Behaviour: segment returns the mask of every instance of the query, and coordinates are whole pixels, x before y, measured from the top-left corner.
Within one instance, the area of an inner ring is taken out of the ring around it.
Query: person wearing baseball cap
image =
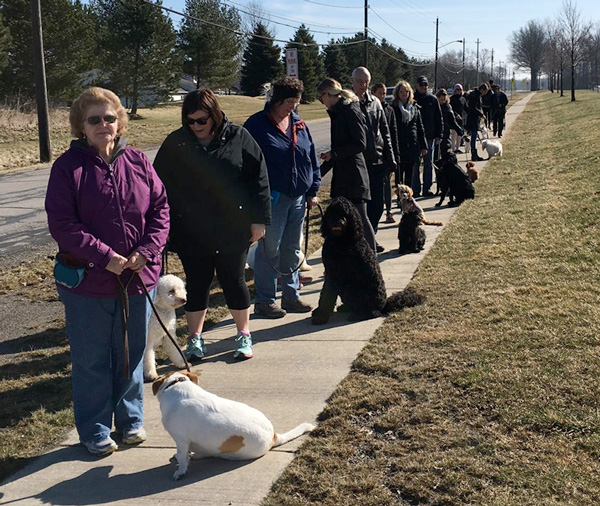
[[[414,94],[414,98],[421,109],[421,115],[425,132],[428,153],[423,158],[424,162],[422,195],[427,197],[435,195],[431,192],[431,188],[433,181],[433,167],[434,147],[440,143],[443,131],[443,121],[441,109],[438,101],[436,97],[428,92],[428,87],[429,83],[426,76],[419,76],[417,79],[417,88]],[[411,185],[415,196],[421,195],[421,184],[419,170],[419,165],[416,165],[414,171]]]

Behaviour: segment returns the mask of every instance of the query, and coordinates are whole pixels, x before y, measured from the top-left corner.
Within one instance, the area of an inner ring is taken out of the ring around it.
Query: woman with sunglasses
[[[270,224],[271,218],[270,193],[265,159],[258,145],[245,129],[229,122],[223,113],[214,93],[208,89],[199,89],[187,94],[182,106],[182,127],[170,134],[163,143],[155,159],[155,167],[167,190],[171,212],[170,249],[178,253],[185,272],[188,299],[185,308],[189,334],[186,355],[190,360],[203,358],[206,350],[202,334],[209,301],[210,286],[216,273],[237,329],[235,359],[248,359],[253,356],[252,341],[249,328],[250,298],[245,279],[246,254],[250,245],[264,236],[266,224]]]
[[[51,170],[45,203],[50,233],[58,243],[59,253],[55,270],[58,294],[65,307],[66,325],[72,363],[73,401],[76,427],[81,441],[90,453],[102,456],[115,452],[117,445],[110,435],[113,423],[124,444],[138,444],[147,438],[143,427],[143,359],[150,309],[142,284],[153,294],[160,274],[162,252],[166,243],[169,227],[169,211],[165,189],[147,157],[141,152],[126,146],[127,115],[117,96],[111,90],[91,88],[82,93],[72,106],[70,112],[71,133],[76,137],[67,151],[56,160]],[[127,320],[128,354],[121,309],[128,298],[129,314]]]
[[[365,117],[360,108],[357,96],[351,91],[343,89],[339,82],[331,78],[326,78],[317,87],[318,100],[327,108],[331,121],[331,150],[320,154],[324,163],[320,166],[322,178],[329,170],[333,170],[331,189],[331,198],[343,196],[352,202],[360,214],[364,229],[366,239],[371,248],[376,252],[376,244],[374,231],[367,214],[367,202],[371,199],[369,178],[364,153],[367,147],[367,129]]]

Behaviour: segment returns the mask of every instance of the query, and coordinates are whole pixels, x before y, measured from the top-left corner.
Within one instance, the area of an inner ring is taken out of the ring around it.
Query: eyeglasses
[[[97,115],[93,116],[89,116],[86,120],[89,125],[95,126],[103,122],[108,124],[112,124],[116,122],[118,118],[116,117],[118,116],[110,115],[106,115],[102,117]]]
[[[317,96],[318,101],[321,103],[323,103],[323,98],[326,93],[326,92],[322,93]]]
[[[203,118],[199,118],[195,119],[191,118],[188,117],[186,120],[188,125],[193,126],[196,122],[200,125],[206,125],[211,119],[210,115],[209,117]]]

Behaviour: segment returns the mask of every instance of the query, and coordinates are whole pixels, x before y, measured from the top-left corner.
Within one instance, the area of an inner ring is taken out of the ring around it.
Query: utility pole
[[[364,66],[368,69],[368,0],[365,0],[364,9]]]
[[[465,38],[463,38],[462,42],[463,46],[462,57],[462,82],[466,93],[467,90],[465,80]]]
[[[480,41],[481,40],[477,39],[476,44],[477,44],[476,61],[476,86],[479,86],[479,49]]]
[[[40,162],[49,162],[51,158],[51,153],[49,131],[49,117],[45,70],[43,50],[43,41],[40,0],[31,0],[33,48],[33,58],[38,119],[40,158]]]
[[[494,74],[493,70],[494,66],[494,49],[492,49],[491,54],[491,61],[490,74],[490,79],[494,79]]]
[[[434,74],[434,84],[433,93],[435,94],[437,91],[437,78],[438,56],[438,45],[439,41],[438,37],[439,23],[439,18],[436,17],[436,28],[435,49],[435,53]]]

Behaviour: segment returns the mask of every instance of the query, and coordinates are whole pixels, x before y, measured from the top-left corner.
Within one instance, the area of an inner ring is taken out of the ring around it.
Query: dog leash
[[[310,215],[311,208],[307,208],[305,220],[305,237],[304,258],[294,269],[289,272],[285,273],[280,272],[277,268],[272,265],[267,258],[266,249],[264,245],[264,238],[259,241],[262,243],[263,250],[265,254],[265,258],[267,263],[275,273],[281,276],[285,276],[290,275],[294,273],[299,270],[302,264],[307,257],[309,237],[309,233]],[[321,205],[317,202],[316,207],[318,208],[321,219],[323,218],[323,210]]]
[[[130,379],[131,375],[130,371],[128,325],[129,317],[129,296],[126,290],[136,274],[140,281],[145,294],[158,321],[164,331],[168,337],[175,346],[184,361],[187,371],[191,372],[190,364],[178,344],[176,340],[171,334],[160,317],[153,300],[139,272],[134,272],[125,284],[121,281],[120,277],[116,274],[121,318],[123,333],[124,357],[124,379]]]

